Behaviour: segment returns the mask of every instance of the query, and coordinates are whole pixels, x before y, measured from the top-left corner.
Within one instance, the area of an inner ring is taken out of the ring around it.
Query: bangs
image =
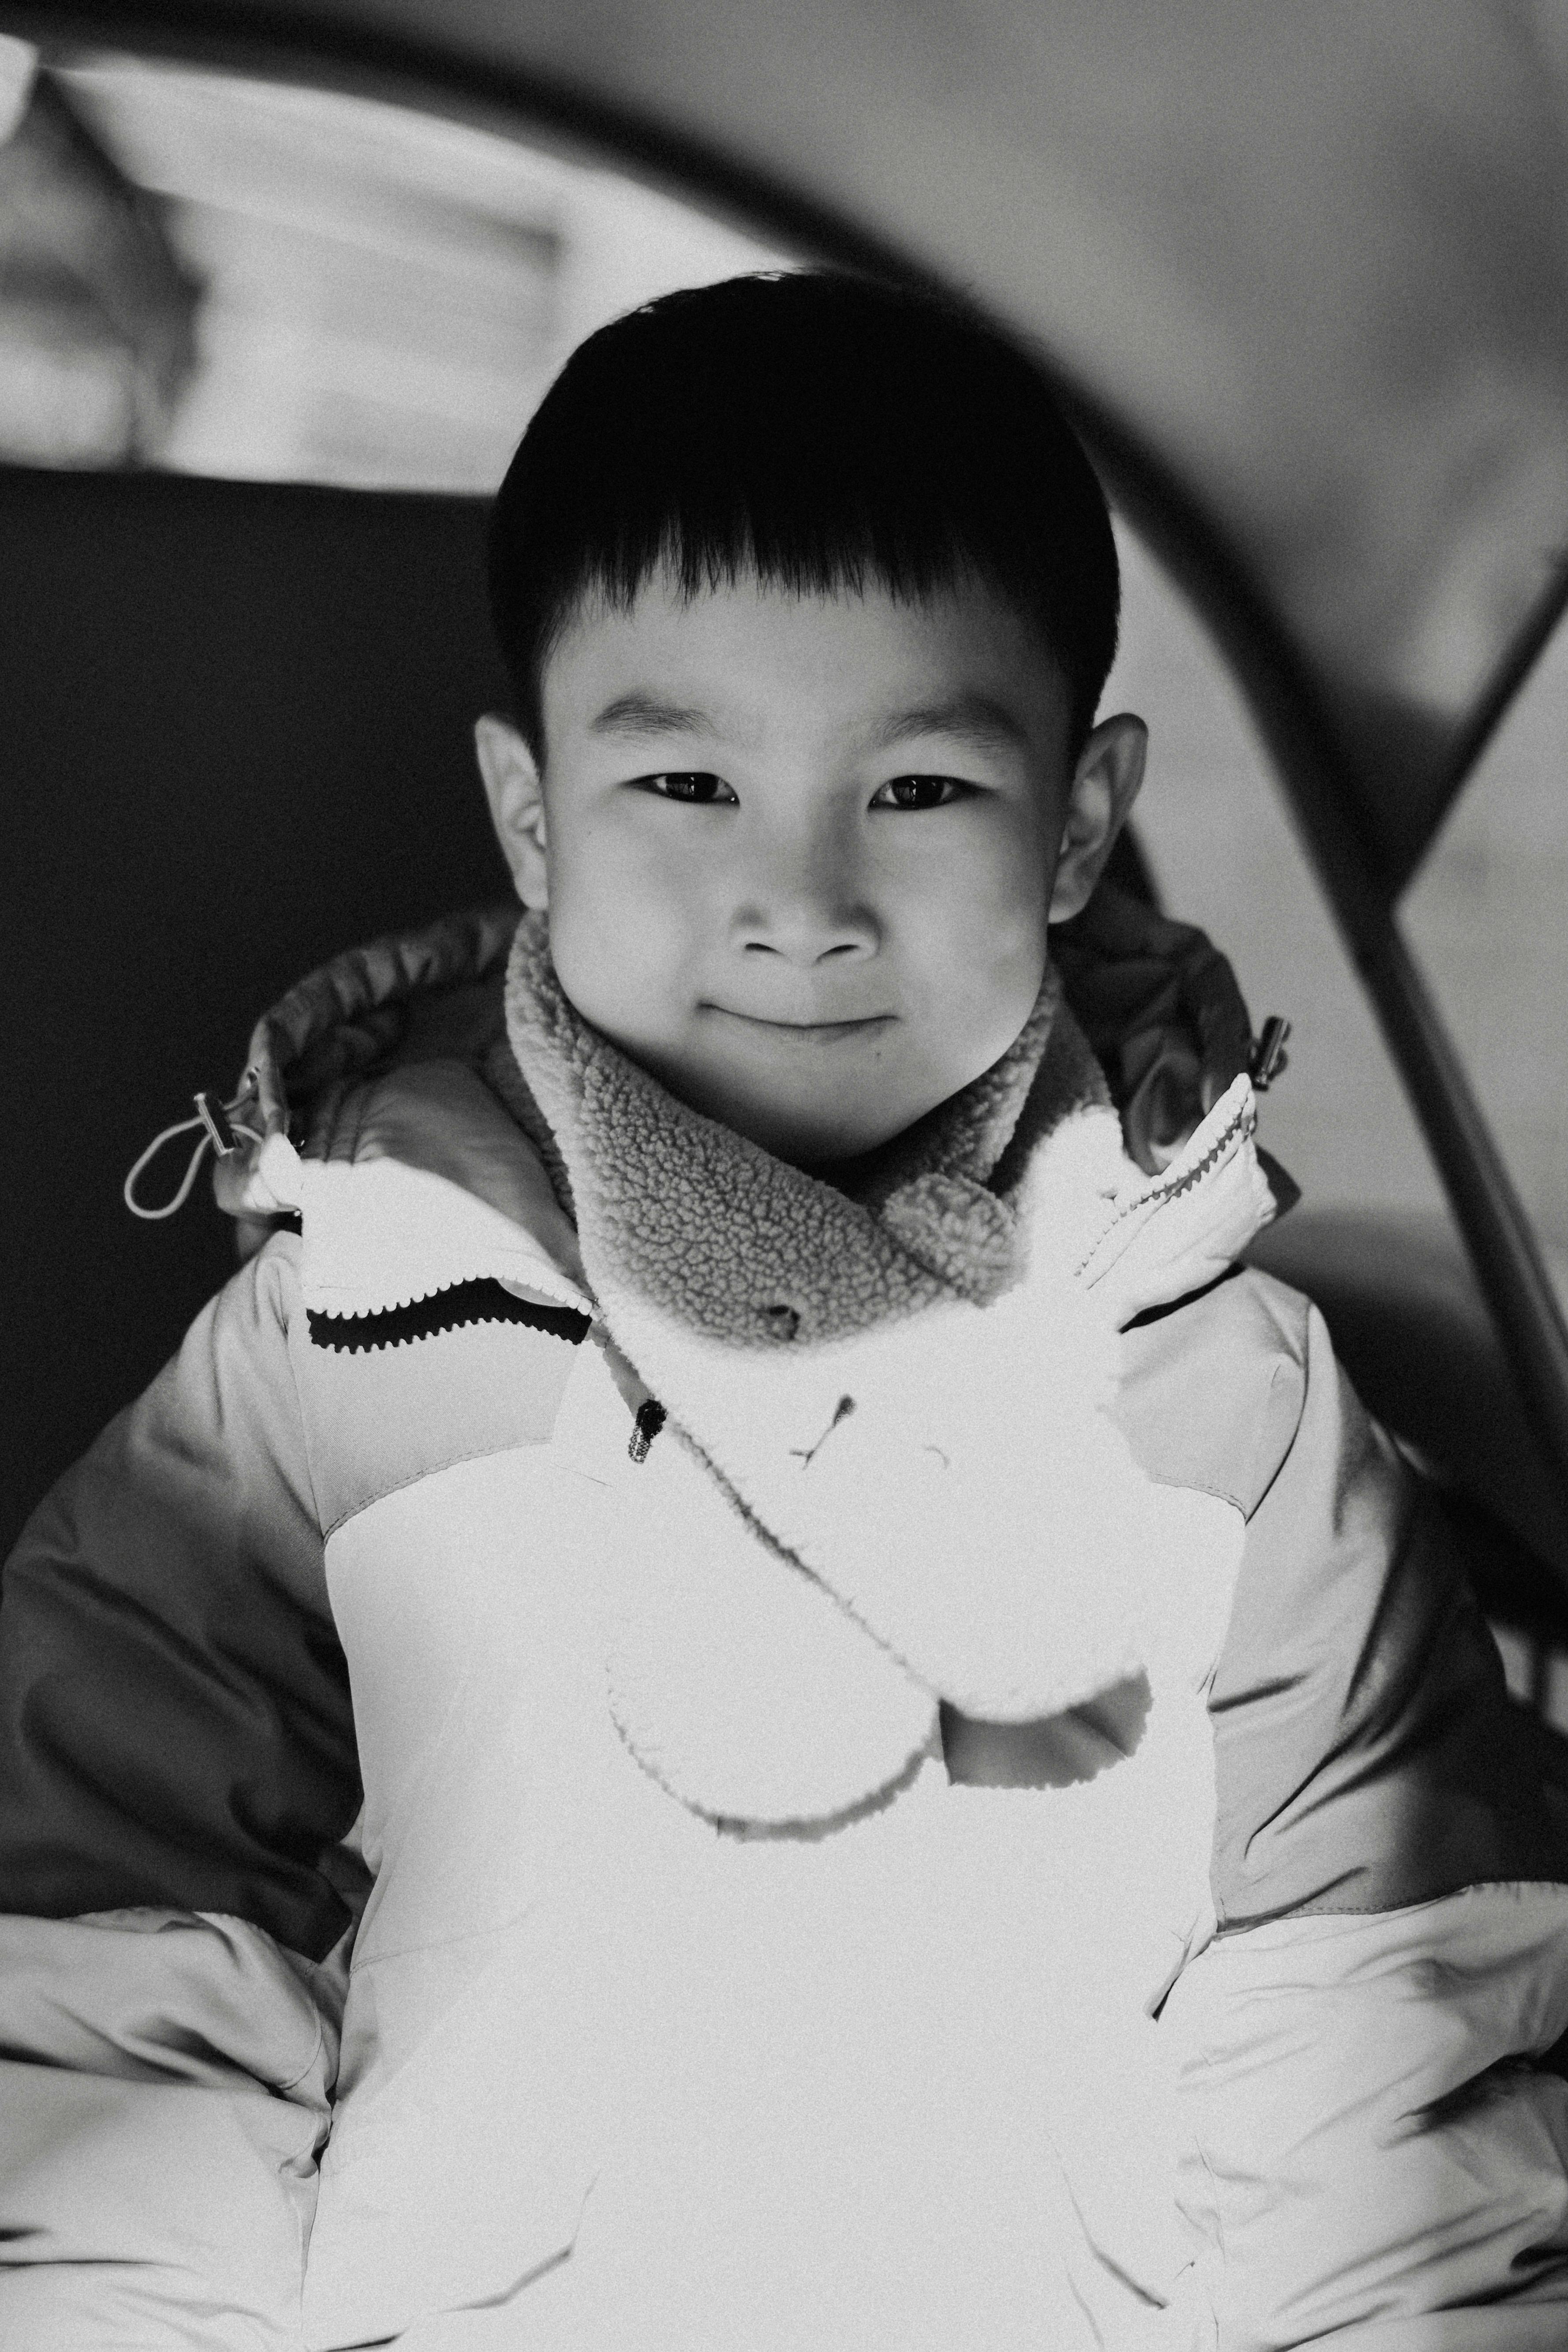
[[[1039,626],[1070,683],[1074,750],[1088,730],[1115,646],[1118,583],[1114,545],[1100,486],[1042,379],[1002,340],[927,299],[848,278],[803,275],[749,278],[665,298],[598,332],[573,355],[534,418],[497,501],[491,537],[491,598],[525,732],[538,733],[538,675],[566,625],[587,600],[625,610],[657,574],[689,599],[751,578],[790,593],[839,595],[877,588],[910,603],[970,580],[983,582]]]

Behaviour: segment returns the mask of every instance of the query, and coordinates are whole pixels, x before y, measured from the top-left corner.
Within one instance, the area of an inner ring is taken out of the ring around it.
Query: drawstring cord
[[[207,1091],[198,1091],[193,1097],[197,1115],[165,1128],[139,1157],[124,1180],[121,1193],[128,1210],[144,1221],[159,1221],[172,1215],[182,1207],[193,1189],[204,1153],[210,1146],[218,1159],[226,1158],[238,1148],[239,1138],[259,1145],[267,1139],[254,1129],[235,1119],[234,1114],[250,1098],[249,1073],[240,1090],[225,1104]],[[164,1205],[145,1206],[135,1198],[136,1182],[166,1143],[198,1128],[202,1130],[178,1190]]]

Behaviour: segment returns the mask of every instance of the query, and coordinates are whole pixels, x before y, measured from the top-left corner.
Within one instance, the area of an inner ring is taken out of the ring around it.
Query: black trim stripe
[[[312,1344],[339,1351],[358,1352],[406,1344],[472,1325],[498,1322],[517,1324],[538,1329],[577,1346],[587,1337],[592,1318],[580,1311],[520,1298],[494,1278],[477,1278],[457,1283],[430,1296],[393,1308],[345,1316],[308,1309],[308,1332]]]

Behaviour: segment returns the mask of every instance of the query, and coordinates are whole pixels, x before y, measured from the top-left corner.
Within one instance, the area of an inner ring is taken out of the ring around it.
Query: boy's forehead
[[[737,740],[770,731],[783,719],[831,724],[888,747],[922,732],[962,733],[994,749],[1048,750],[1067,721],[1068,682],[1038,626],[982,582],[966,579],[918,597],[896,595],[878,583],[833,592],[789,589],[747,576],[689,594],[668,577],[653,576],[626,605],[594,595],[580,603],[545,667],[544,696],[559,714],[599,739],[671,730],[721,732]]]

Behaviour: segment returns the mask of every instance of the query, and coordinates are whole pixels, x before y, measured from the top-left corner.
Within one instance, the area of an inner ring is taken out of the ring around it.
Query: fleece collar
[[[1027,1235],[1018,1213],[1021,1160],[1005,1189],[987,1187],[1025,1114],[1043,1132],[1074,1110],[1109,1105],[1103,1077],[1061,1003],[1053,971],[1018,1040],[993,1067],[860,1170],[853,1194],[806,1173],[679,1102],[576,1013],[553,972],[544,918],[531,914],[520,922],[509,961],[505,1001],[507,1037],[524,1081],[559,1150],[590,1286],[601,1301],[639,1297],[683,1328],[733,1350],[808,1348],[957,1297],[987,1306],[1022,1275]]]

